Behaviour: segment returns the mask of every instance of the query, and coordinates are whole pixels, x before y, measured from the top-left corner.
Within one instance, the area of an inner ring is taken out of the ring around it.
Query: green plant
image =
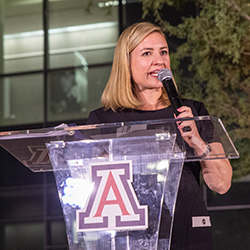
[[[250,154],[249,149],[250,143],[250,0],[244,0],[145,0],[141,0],[143,8],[144,18],[149,17],[162,27],[168,36],[173,36],[181,40],[181,44],[174,53],[171,54],[171,67],[180,90],[183,97],[196,99],[204,102],[211,114],[221,118],[241,155],[239,160],[232,161],[235,169],[234,173],[235,177],[250,174]],[[172,24],[168,17],[173,11],[182,14],[183,18],[174,20],[175,24]],[[192,6],[194,10],[192,16],[187,16],[185,10],[188,7]]]

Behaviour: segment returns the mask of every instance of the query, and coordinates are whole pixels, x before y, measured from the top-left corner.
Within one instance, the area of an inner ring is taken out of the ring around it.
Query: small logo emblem
[[[31,165],[46,165],[50,164],[47,148],[44,146],[27,146],[28,149],[30,154],[30,158],[27,160],[23,160],[24,164]]]
[[[208,216],[196,216],[192,217],[192,227],[211,227],[210,217]]]

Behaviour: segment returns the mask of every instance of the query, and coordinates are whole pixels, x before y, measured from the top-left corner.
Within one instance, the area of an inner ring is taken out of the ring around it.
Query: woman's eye
[[[162,55],[167,55],[168,53],[168,51],[166,50],[164,50],[162,51],[161,52]]]
[[[141,55],[145,56],[150,55],[150,52],[148,51],[146,52],[145,52]]]

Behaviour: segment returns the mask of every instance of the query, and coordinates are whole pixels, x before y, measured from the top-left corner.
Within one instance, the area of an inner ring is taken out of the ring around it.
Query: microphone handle
[[[171,104],[172,109],[176,116],[177,116],[181,113],[176,110],[182,106],[182,102],[177,92],[176,88],[172,79],[164,79],[162,83],[163,83],[163,86],[167,94]]]
[[[181,113],[176,110],[179,108],[182,106],[183,106],[182,101],[179,96],[175,86],[174,83],[171,78],[167,79],[164,79],[162,83],[165,90],[166,91],[171,104],[172,109],[176,116],[177,116]],[[187,126],[183,128],[183,131],[186,132],[191,131],[191,128],[188,126]]]

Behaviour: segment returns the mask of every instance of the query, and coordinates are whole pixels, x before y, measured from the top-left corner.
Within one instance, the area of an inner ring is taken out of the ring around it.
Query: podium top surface
[[[220,119],[216,117],[204,116],[181,119],[167,119],[144,121],[113,123],[76,126],[69,126],[66,124],[62,124],[56,127],[39,129],[0,132],[0,145],[25,165],[33,171],[45,171],[52,170],[49,160],[47,152],[46,144],[49,143],[77,141],[81,141],[83,145],[86,143],[103,142],[113,140],[123,140],[127,137],[126,143],[129,143],[129,138],[139,138],[142,144],[146,137],[153,137],[157,140],[171,140],[174,138],[176,145],[175,150],[186,152],[185,161],[194,161],[229,158],[228,159],[238,158],[239,154]],[[195,154],[192,148],[183,140],[177,127],[177,122],[191,121],[195,122],[198,130],[203,141],[209,144],[215,143],[220,144],[222,149],[215,153],[211,153],[204,159],[200,156]]]

